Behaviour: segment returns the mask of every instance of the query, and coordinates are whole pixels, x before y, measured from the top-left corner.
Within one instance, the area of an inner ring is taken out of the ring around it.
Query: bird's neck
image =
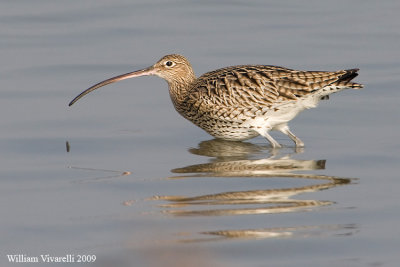
[[[168,82],[169,86],[169,91],[171,99],[174,105],[177,110],[183,105],[189,93],[189,91],[192,87],[192,86],[196,79],[194,73],[189,73],[186,77],[172,81]]]

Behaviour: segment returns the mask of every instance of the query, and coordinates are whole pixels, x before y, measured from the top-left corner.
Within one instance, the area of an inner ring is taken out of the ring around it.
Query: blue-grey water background
[[[400,245],[399,180],[399,136],[400,32],[400,1],[152,1],[77,1],[2,1],[0,11],[0,128],[0,261],[2,266],[18,266],[8,261],[7,255],[34,256],[96,255],[96,262],[85,266],[398,266]],[[331,96],[330,101],[322,101],[317,109],[307,110],[291,122],[291,128],[306,144],[304,151],[296,151],[290,140],[279,134],[273,135],[285,146],[278,153],[270,151],[267,141],[259,137],[242,144],[229,144],[212,141],[210,136],[178,115],[172,106],[165,81],[155,77],[138,78],[107,86],[87,96],[70,108],[67,103],[84,89],[104,79],[151,65],[162,56],[171,53],[181,53],[190,60],[197,75],[224,66],[240,64],[268,64],[308,70],[332,70],[357,67],[361,69],[357,81],[366,85],[363,90],[348,90]],[[240,195],[254,195],[250,200]],[[172,196],[189,197],[183,200]]]

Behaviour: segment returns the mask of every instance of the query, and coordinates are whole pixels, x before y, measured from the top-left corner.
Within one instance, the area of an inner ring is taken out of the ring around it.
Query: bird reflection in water
[[[249,178],[302,179],[296,181],[310,181],[309,185],[296,186],[283,188],[231,191],[191,196],[154,196],[152,200],[160,200],[168,202],[160,205],[165,213],[175,216],[212,216],[235,215],[266,214],[313,211],[319,207],[333,204],[335,202],[328,200],[316,200],[294,199],[299,194],[315,192],[351,183],[352,179],[310,173],[313,171],[325,169],[326,160],[306,160],[292,159],[292,154],[302,153],[297,150],[290,150],[286,155],[277,155],[283,151],[278,152],[266,146],[243,142],[237,142],[218,140],[202,141],[197,147],[188,150],[193,154],[211,157],[210,162],[173,169],[172,172],[179,175],[174,176],[169,179],[202,178]],[[227,230],[200,232],[202,234],[230,238],[259,238],[292,236],[294,230],[301,232],[316,228],[336,230],[341,229],[346,231],[355,227],[347,225],[338,225],[328,226],[306,226],[283,228],[236,230]],[[188,241],[198,241],[198,239],[191,239]],[[264,157],[267,151],[268,157]]]
[[[255,239],[278,238],[308,237],[324,236],[328,234],[333,233],[338,236],[343,235],[347,236],[353,234],[358,231],[358,226],[355,224],[332,224],[330,225],[300,226],[290,227],[280,227],[268,228],[256,229],[234,230],[228,230],[212,231],[200,232],[200,234],[214,236],[214,238],[194,238],[185,240],[181,240],[181,242],[193,242],[214,241],[228,239]]]

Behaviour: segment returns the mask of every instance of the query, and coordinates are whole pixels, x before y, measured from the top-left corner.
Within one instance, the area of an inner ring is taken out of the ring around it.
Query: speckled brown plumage
[[[228,67],[206,73],[196,79],[192,68],[188,60],[180,55],[173,54],[165,56],[154,65],[145,69],[121,75],[101,82],[84,91],[69,104],[71,105],[88,93],[100,87],[110,83],[129,78],[147,75],[156,75],[163,78],[168,82],[171,99],[177,111],[183,116],[215,137],[227,140],[245,140],[260,135],[266,137],[275,148],[281,146],[267,133],[271,130],[278,130],[289,136],[298,146],[303,146],[303,142],[292,133],[287,126],[287,122],[294,118],[299,112],[307,108],[315,107],[320,99],[346,88],[362,88],[361,84],[351,82],[357,75],[358,69],[341,70],[332,72],[324,71],[299,71],[276,66],[264,65],[243,65]]]

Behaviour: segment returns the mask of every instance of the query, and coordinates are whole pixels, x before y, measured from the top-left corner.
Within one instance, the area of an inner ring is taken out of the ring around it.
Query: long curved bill
[[[73,105],[76,102],[81,98],[86,95],[95,90],[106,85],[123,80],[135,77],[154,75],[156,74],[155,70],[153,66],[150,67],[145,69],[144,69],[124,74],[113,77],[98,83],[87,89],[74,98],[69,104],[69,106]]]

